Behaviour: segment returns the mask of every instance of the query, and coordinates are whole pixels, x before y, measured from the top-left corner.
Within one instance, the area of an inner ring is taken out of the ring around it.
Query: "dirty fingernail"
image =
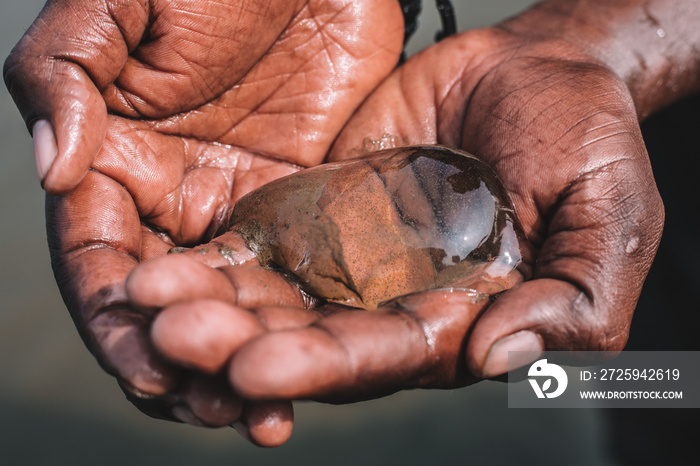
[[[497,376],[508,372],[508,353],[513,351],[522,352],[530,352],[525,354],[517,354],[517,361],[511,361],[511,369],[522,366],[538,359],[541,355],[543,351],[543,343],[540,337],[532,331],[524,330],[502,338],[493,344],[485,362],[483,368],[483,377],[488,378]]]
[[[39,120],[33,125],[32,132],[35,160],[39,178],[42,182],[52,165],[57,155],[57,146],[53,128],[50,122],[46,120]]]

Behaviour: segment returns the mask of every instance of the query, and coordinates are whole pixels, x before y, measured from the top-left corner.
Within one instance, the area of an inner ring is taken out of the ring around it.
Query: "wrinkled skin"
[[[212,236],[238,197],[270,180],[322,162],[338,132],[367,95],[394,68],[401,50],[403,25],[398,4],[381,1],[220,2],[216,1],[51,1],[5,63],[6,83],[30,127],[36,120],[48,120],[55,129],[58,157],[42,180],[48,193],[47,204],[49,239],[56,278],[80,333],[104,368],[115,375],[132,400],[150,415],[223,426],[239,419],[238,430],[263,446],[282,443],[292,430],[290,402],[243,403],[218,376],[190,377],[155,353],[149,340],[150,319],[129,304],[124,281],[136,264],[164,254],[173,246],[197,244]]]
[[[524,45],[518,37],[502,30],[472,31],[444,41],[408,61],[375,90],[339,136],[329,158],[335,161],[355,152],[365,134],[377,139],[386,132],[409,140],[458,146],[478,155],[496,169],[512,198],[525,230],[524,260],[532,279],[512,288],[490,305],[466,291],[434,291],[402,298],[375,313],[319,308],[320,316],[309,326],[304,312],[299,328],[264,333],[219,360],[227,362],[229,380],[239,394],[252,399],[289,398],[316,398],[339,402],[375,397],[408,387],[453,387],[505,373],[506,350],[621,350],[626,342],[629,325],[644,276],[639,271],[648,269],[660,237],[663,211],[639,132],[634,105],[622,82],[612,73],[564,42],[535,42]],[[159,259],[137,269],[129,279],[129,294],[138,306],[163,309],[155,323],[178,329],[180,316],[170,315],[171,306],[185,307],[214,333],[214,326],[206,323],[208,300],[213,298],[260,313],[261,307],[240,297],[278,295],[283,306],[310,307],[301,294],[288,298],[283,291],[291,286],[281,278],[277,284],[261,278],[257,294],[252,277],[259,271],[227,266],[204,275],[195,250],[180,257]],[[168,340],[188,341],[167,350],[171,360],[184,359],[194,345],[208,338],[164,331],[156,337],[156,347]],[[188,277],[202,276],[202,288],[224,274],[232,286],[193,290]],[[207,359],[188,360],[186,364],[203,370]],[[550,59],[554,53],[565,54],[569,62]],[[171,295],[165,290],[188,287],[186,292]],[[198,294],[204,301],[192,301]]]
[[[435,45],[398,68],[356,109],[362,100],[397,61],[401,39],[398,10],[377,1],[372,15],[349,18],[360,24],[375,20],[382,28],[368,27],[342,44],[340,51],[359,48],[320,72],[317,79],[275,81],[281,72],[309,63],[298,51],[286,56],[284,34],[267,53],[256,52],[238,74],[217,75],[237,48],[206,57],[224,62],[221,66],[190,67],[187,60],[202,58],[195,41],[176,57],[154,51],[165,43],[172,19],[162,16],[165,35],[139,46],[144,16],[129,12],[122,32],[129,45],[100,44],[109,54],[78,53],[71,61],[61,61],[68,84],[90,95],[67,109],[40,81],[18,82],[36,68],[48,74],[45,63],[14,60],[7,78],[26,119],[50,118],[57,132],[59,159],[43,182],[49,193],[65,192],[81,178],[87,165],[93,168],[69,195],[48,198],[49,232],[57,279],[77,325],[91,350],[145,411],[165,417],[169,412],[188,422],[219,426],[238,420],[241,431],[259,445],[276,445],[286,440],[291,423],[290,405],[282,399],[312,398],[339,402],[369,398],[412,387],[456,387],[503,373],[505,350],[621,350],[625,343],[633,310],[662,231],[663,213],[637,123],[637,114],[626,84],[600,62],[570,43],[539,36],[534,39],[509,28],[493,28],[468,32]],[[386,132],[412,144],[436,143],[463,148],[491,164],[510,193],[525,232],[524,260],[532,279],[509,290],[493,303],[465,290],[437,290],[401,298],[375,313],[332,307],[317,308],[279,274],[260,268],[231,236],[178,255],[164,255],[171,246],[204,243],[237,198],[249,190],[300,167],[353,156],[365,137],[379,138]],[[16,57],[46,48],[52,9],[43,12],[47,20],[29,31],[38,41],[22,43]],[[158,94],[158,79],[172,73],[194,84]],[[118,65],[81,75],[80,60],[102,65],[116,53]],[[103,114],[101,125],[85,126],[80,115]],[[166,61],[146,67],[130,66],[149,56]],[[315,51],[327,51],[339,42],[320,40]],[[106,140],[94,162],[89,158],[100,142],[104,130]],[[104,105],[129,119],[104,116]],[[358,37],[375,40],[369,54]],[[28,103],[32,95],[42,96],[43,107]],[[313,14],[312,1],[300,11]],[[85,144],[71,144],[78,133]],[[226,326],[242,330],[232,337]]]

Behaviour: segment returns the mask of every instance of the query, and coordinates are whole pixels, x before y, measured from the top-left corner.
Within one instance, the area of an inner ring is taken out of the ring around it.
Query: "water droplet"
[[[666,35],[666,33],[664,29],[660,28],[658,28],[656,32],[657,36],[661,38],[664,38]]]
[[[640,240],[637,236],[633,237],[627,242],[625,247],[625,251],[627,254],[631,254],[635,252],[639,248],[639,244]]]
[[[398,296],[439,287],[467,287],[480,280],[497,282],[514,271],[521,257],[517,242],[518,223],[508,196],[493,171],[484,163],[469,154],[438,146],[418,146],[383,150],[362,158],[321,165],[274,181],[248,194],[236,204],[228,225],[241,233],[262,264],[282,270],[296,281],[309,294],[334,302],[373,310],[380,303]]]

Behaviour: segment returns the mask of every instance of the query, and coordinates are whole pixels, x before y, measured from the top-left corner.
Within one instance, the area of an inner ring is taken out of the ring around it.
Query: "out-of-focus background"
[[[43,194],[37,180],[30,137],[4,86],[0,86],[0,465],[95,465],[280,464],[405,464],[537,464],[600,465],[613,464],[608,458],[606,424],[601,411],[571,410],[508,410],[505,384],[485,383],[455,391],[417,391],[402,393],[384,399],[343,406],[330,406],[305,403],[296,404],[296,428],[290,441],[279,449],[265,450],[248,445],[231,429],[208,430],[150,419],[136,410],[126,399],[112,378],[103,372],[84,347],[61,300],[50,269],[43,215]],[[523,10],[535,0],[500,0],[496,2],[454,0],[460,31],[487,25]],[[0,56],[4,59],[43,6],[43,0],[5,1],[0,2]],[[410,54],[430,44],[440,25],[433,1],[425,0],[418,30],[408,49]]]

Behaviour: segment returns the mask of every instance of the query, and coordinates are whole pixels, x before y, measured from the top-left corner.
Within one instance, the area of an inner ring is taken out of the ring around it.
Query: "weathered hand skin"
[[[238,202],[228,223],[228,228],[239,232],[263,265],[282,270],[311,295],[333,302],[366,309],[376,309],[381,303],[399,296],[435,288],[460,286],[490,293],[502,291],[521,279],[514,271],[521,259],[517,238],[518,224],[511,202],[493,171],[484,163],[469,154],[438,146],[413,146],[380,151],[359,159],[322,165],[274,181],[250,193]]]

